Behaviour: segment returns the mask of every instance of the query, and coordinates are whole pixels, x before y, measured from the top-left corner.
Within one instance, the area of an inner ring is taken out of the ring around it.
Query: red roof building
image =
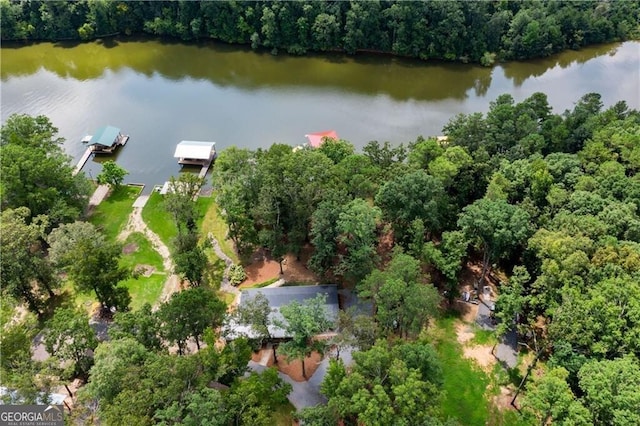
[[[324,137],[329,138],[336,140],[339,140],[337,133],[332,130],[327,131],[319,132],[307,134],[305,136],[309,141],[309,146],[316,148],[320,147],[324,141]]]

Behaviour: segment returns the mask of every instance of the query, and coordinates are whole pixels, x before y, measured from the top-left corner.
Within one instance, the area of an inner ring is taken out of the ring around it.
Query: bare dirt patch
[[[453,308],[460,313],[460,317],[463,322],[467,323],[471,323],[475,322],[477,316],[478,310],[478,305],[460,300],[455,300],[453,304]]]
[[[455,325],[457,341],[462,345],[463,357],[475,360],[482,369],[488,372],[496,362],[496,360],[492,353],[492,345],[470,345],[470,341],[474,338],[475,334],[469,325],[459,322]]]
[[[471,340],[475,335],[472,329],[467,324],[457,323],[455,327],[456,331],[457,341],[463,345]]]
[[[305,368],[307,379],[302,374],[302,364],[301,360],[293,360],[289,363],[285,356],[279,355],[277,367],[279,371],[291,377],[294,381],[301,382],[308,380],[308,378],[312,377],[322,360],[322,356],[318,352],[313,352],[311,355],[305,358]]]
[[[486,371],[490,371],[491,367],[496,363],[496,358],[491,354],[492,346],[488,345],[477,345],[473,346],[463,346],[463,353],[464,357],[475,360],[481,368]]]
[[[122,253],[126,255],[133,253],[137,251],[139,247],[138,246],[136,243],[129,243],[124,246],[122,250]]]
[[[493,397],[493,404],[500,410],[515,410],[515,407],[511,405],[511,401],[512,401],[515,394],[515,390],[510,387],[500,386],[500,393]]]
[[[278,354],[278,363],[275,365],[272,349],[263,348],[260,351],[252,352],[251,359],[255,362],[259,363],[266,360],[266,363],[261,363],[267,367],[276,366],[278,371],[291,377],[294,381],[301,382],[307,381],[316,371],[323,358],[319,353],[314,352],[309,356],[305,358],[305,369],[307,377],[306,379],[302,374],[302,364],[301,360],[294,360],[288,363],[286,356]]]
[[[316,275],[305,266],[311,253],[311,247],[304,247],[299,260],[292,254],[286,255],[283,264],[284,275],[280,275],[280,267],[278,262],[262,249],[257,250],[253,255],[251,259],[251,263],[244,268],[248,278],[238,287],[245,288],[276,278],[283,278],[288,282],[304,282],[315,283],[318,279]]]

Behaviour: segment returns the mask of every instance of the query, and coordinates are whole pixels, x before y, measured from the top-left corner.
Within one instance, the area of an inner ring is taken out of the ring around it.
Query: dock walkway
[[[200,172],[198,176],[201,179],[203,179],[206,175],[213,161],[211,160],[213,159],[209,159],[208,161],[203,164]]]
[[[88,160],[93,152],[93,151],[92,147],[88,147],[80,159],[73,172],[72,175],[75,176],[79,173],[84,166],[85,164]]]

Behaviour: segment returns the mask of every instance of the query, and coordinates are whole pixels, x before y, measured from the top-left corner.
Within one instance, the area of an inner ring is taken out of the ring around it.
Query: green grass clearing
[[[162,292],[163,286],[167,278],[167,275],[163,273],[155,273],[148,277],[129,278],[120,284],[123,285],[128,289],[132,299],[130,306],[131,310],[136,310],[142,307],[146,302],[153,306],[154,304],[159,298]]]
[[[155,251],[149,240],[141,233],[137,232],[129,235],[124,245],[125,249],[135,249],[132,252],[127,254],[123,253],[122,255],[120,264],[132,269],[137,265],[148,265],[152,266],[161,272],[164,272],[163,260],[159,253]]]
[[[201,227],[202,231],[202,235],[206,236],[210,231],[218,241],[223,252],[232,259],[235,264],[240,264],[240,260],[237,254],[233,248],[232,242],[225,237],[227,237],[228,229],[227,225],[219,214],[217,205],[212,197],[209,197],[210,202],[204,215]]]
[[[263,288],[269,285],[274,283],[280,279],[279,277],[274,277],[274,278],[267,280],[263,282],[254,284],[254,285],[243,287],[243,289],[252,288]],[[286,287],[286,282],[285,285]]]
[[[234,294],[221,291],[218,291],[217,294],[218,298],[222,301],[228,306],[232,304],[233,303],[235,299],[235,295]]]
[[[133,233],[127,239],[124,246],[135,245],[135,251],[128,254],[123,254],[121,260],[120,264],[133,270],[137,265],[144,265],[155,269],[148,278],[140,274],[137,278],[131,278],[123,282],[124,286],[127,287],[132,298],[131,307],[133,310],[137,310],[146,303],[153,305],[157,301],[161,294],[164,283],[168,276],[164,270],[162,258],[153,248],[150,242],[140,233]]]
[[[486,399],[486,392],[490,381],[486,374],[470,360],[464,358],[461,346],[457,341],[454,323],[456,319],[452,317],[447,317],[437,321],[436,330],[432,330],[434,347],[436,347],[443,369],[444,382],[443,387],[444,393],[441,406],[445,417],[457,418],[462,424],[470,426],[484,426],[489,416],[489,403]]]
[[[107,238],[113,241],[122,230],[126,224],[129,216],[133,208],[132,205],[139,195],[140,191],[140,187],[126,186],[121,186],[112,191],[110,195],[97,206],[95,208],[88,220],[97,227],[105,234]]]
[[[476,325],[474,325],[474,329],[473,331],[475,335],[471,341],[472,344],[479,345],[493,345],[498,343],[498,340],[494,331],[488,330],[483,329]]]
[[[144,221],[151,230],[158,235],[165,245],[171,249],[173,240],[177,235],[178,231],[172,216],[166,209],[164,201],[164,196],[154,191],[150,196],[142,211],[142,217]],[[203,228],[203,223],[207,212],[213,202],[212,197],[199,197],[196,201],[196,209],[198,213],[198,219],[197,223],[201,230],[200,235],[207,235]]]
[[[163,196],[154,191],[150,196],[142,211],[142,217],[144,221],[151,230],[156,233],[167,247],[171,247],[171,243],[177,234],[177,228],[171,216],[166,209]]]

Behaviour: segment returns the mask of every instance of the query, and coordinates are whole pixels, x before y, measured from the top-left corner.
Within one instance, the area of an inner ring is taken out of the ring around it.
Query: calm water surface
[[[219,150],[231,145],[250,148],[267,147],[275,141],[295,145],[305,142],[304,133],[331,129],[360,148],[370,140],[389,141],[395,144],[414,140],[419,135],[438,135],[448,120],[458,113],[487,112],[490,102],[503,93],[511,93],[518,102],[538,91],[546,92],[555,113],[561,113],[587,92],[601,93],[606,107],[623,99],[633,108],[640,109],[640,42],[632,42],[598,46],[541,60],[501,65],[493,68],[456,64],[435,64],[384,57],[347,57],[339,55],[302,57],[275,56],[217,44],[187,45],[154,41],[109,41],[105,43],[66,45],[44,43],[28,46],[1,46],[1,117],[3,123],[12,113],[43,114],[51,118],[66,140],[65,149],[77,161],[86,147],[79,140],[102,125],[112,124],[131,136],[130,143],[115,156],[116,161],[130,172],[127,181],[154,185],[181,171],[172,154],[179,140],[215,140]],[[99,160],[113,157],[101,157],[89,161],[83,170],[93,178],[100,170]]]

